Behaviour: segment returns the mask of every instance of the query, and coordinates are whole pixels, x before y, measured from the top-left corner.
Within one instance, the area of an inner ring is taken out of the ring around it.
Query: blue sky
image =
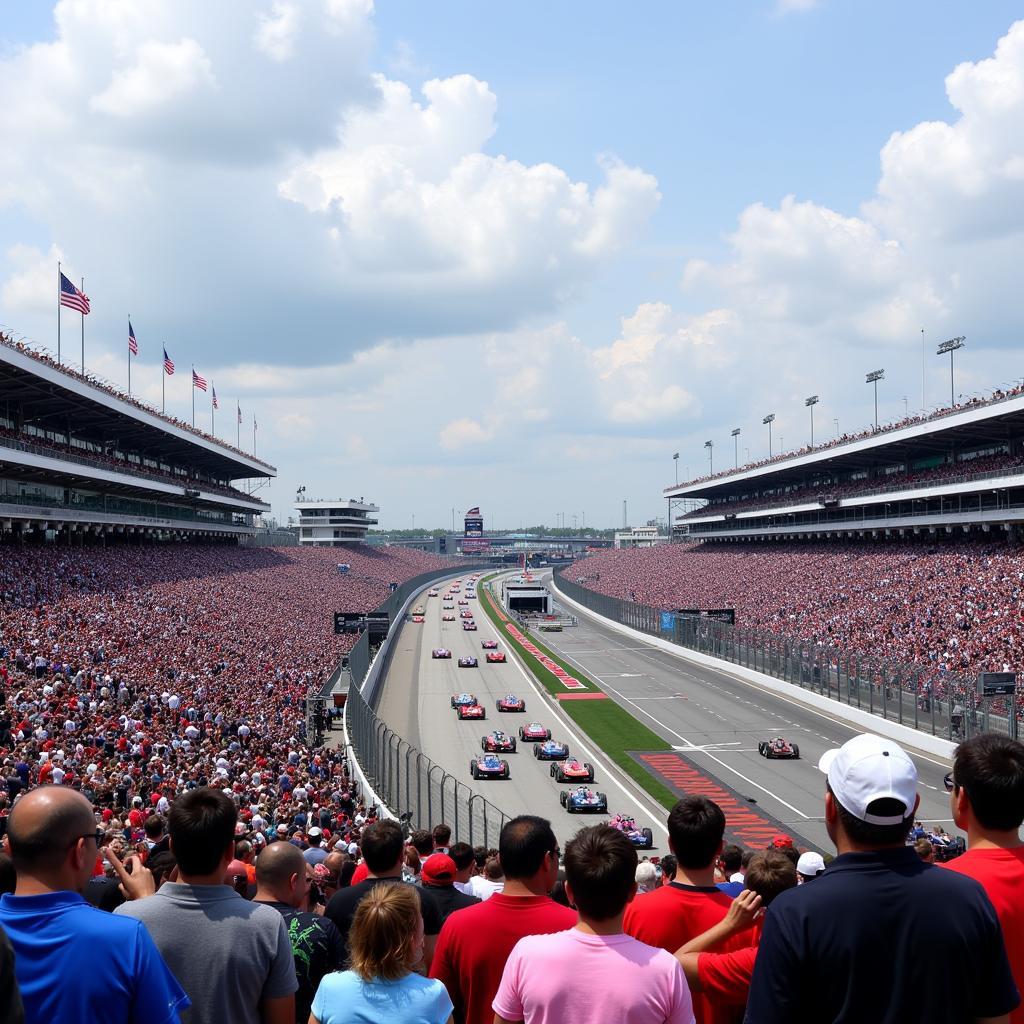
[[[282,469],[271,499],[282,516],[299,482],[313,492],[375,495],[385,524],[448,522],[451,505],[482,504],[503,526],[588,509],[588,523],[614,523],[625,496],[638,521],[659,514],[672,450],[697,467],[707,436],[726,446],[731,425],[759,439],[761,413],[780,407],[780,433],[804,431],[801,394],[823,393],[822,422],[864,423],[864,390],[846,385],[875,364],[887,366],[882,417],[920,404],[920,334],[967,333],[962,389],[983,389],[1015,374],[1020,324],[1012,266],[1019,261],[1021,194],[1011,172],[1024,123],[1014,5],[836,3],[662,4],[510,4],[383,2],[223,4],[86,2],[60,9],[0,1],[0,89],[10,98],[0,128],[17,156],[0,191],[0,322],[48,345],[54,328],[46,292],[57,254],[86,279],[96,310],[90,321],[90,365],[115,381],[123,372],[122,323],[131,309],[144,350],[138,386],[159,395],[159,344],[259,411],[266,455]],[[930,362],[926,402],[942,396],[942,367]],[[55,42],[78,75],[54,74]],[[188,410],[188,392],[173,392],[177,412]]]

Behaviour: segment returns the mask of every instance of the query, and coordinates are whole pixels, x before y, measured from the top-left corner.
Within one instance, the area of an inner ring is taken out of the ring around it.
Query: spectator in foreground
[[[234,835],[237,813],[232,800],[219,789],[199,786],[174,800],[169,817],[170,847],[177,860],[179,882],[166,882],[152,897],[123,904],[113,913],[143,921],[165,960],[193,1002],[188,1024],[294,1024],[297,982],[287,930],[281,915],[268,906],[249,902],[222,881],[234,855]]]
[[[321,982],[313,1001],[309,1024],[363,1024],[380,1021],[389,1024],[451,1024],[452,1003],[443,985],[413,972],[424,956],[424,926],[418,889],[408,884],[377,885],[363,897],[356,908],[349,933],[351,968],[341,973],[328,974]]]
[[[494,1017],[492,1006],[508,956],[518,941],[525,936],[557,932],[573,927],[578,919],[576,913],[548,897],[558,877],[559,848],[549,822],[539,817],[524,814],[504,824],[499,839],[499,856],[506,880],[504,889],[477,905],[451,915],[442,927],[429,975],[443,982],[454,1004],[456,1019],[462,1024],[492,1024]]]
[[[0,1019],[11,1024],[25,1024],[24,1010],[15,974],[13,948],[5,932],[0,927]]]
[[[457,868],[454,860],[447,854],[435,853],[423,863],[421,878],[421,886],[430,892],[439,908],[443,923],[451,913],[478,904],[481,900],[457,890],[454,886],[457,875]]]
[[[1019,992],[1024,996],[1024,845],[1019,836],[1024,817],[1024,743],[995,734],[981,734],[966,741],[957,748],[953,762],[951,800],[954,823],[968,835],[968,852],[941,866],[974,879],[982,885],[999,918],[1013,976]],[[1024,1004],[1011,1013],[1012,1024],[1024,1023]]]
[[[619,830],[600,825],[580,830],[567,845],[565,857],[566,891],[580,918],[574,928],[554,934],[528,936],[519,941],[508,958],[494,1002],[494,1024],[537,1024],[554,1021],[627,1021],[631,1024],[691,1024],[694,1020],[689,990],[680,964],[667,952],[640,942],[623,932],[624,909],[636,894],[637,853],[631,841]]]
[[[175,1024],[190,1000],[167,966],[146,929],[136,921],[116,918],[87,904],[80,894],[97,862],[97,830],[92,808],[85,798],[69,788],[51,785],[35,789],[21,798],[11,812],[7,837],[17,876],[16,893],[0,896],[0,924],[6,930],[15,952],[15,971],[28,1021],[93,1024],[99,1020],[111,1024]]]
[[[343,967],[342,942],[335,926],[330,920],[315,913],[300,909],[305,902],[309,884],[308,864],[301,850],[289,843],[275,843],[265,849],[257,858],[255,902],[267,904],[281,914],[285,922],[291,946],[298,986],[295,998],[295,1024],[307,1024],[313,999],[322,978],[327,974]]]
[[[866,733],[823,755],[818,766],[826,773],[825,822],[839,855],[818,880],[779,895],[767,915],[753,973],[745,1020],[750,1024],[790,1024],[794,1021],[829,1021],[838,1024],[894,1024],[907,1021],[962,1022],[989,1019],[1004,1022],[1019,1003],[996,914],[980,885],[969,878],[925,864],[906,842],[918,803],[916,767],[903,750],[894,742]]]

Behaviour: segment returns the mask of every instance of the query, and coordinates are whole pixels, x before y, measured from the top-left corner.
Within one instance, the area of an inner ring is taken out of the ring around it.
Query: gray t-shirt
[[[298,987],[291,946],[283,917],[270,906],[247,901],[227,885],[196,885],[166,882],[154,896],[120,905],[114,912],[143,922],[172,973],[192,1000],[192,1007],[181,1015],[183,1024],[260,1024],[260,1004],[263,999],[283,997],[295,992]]]

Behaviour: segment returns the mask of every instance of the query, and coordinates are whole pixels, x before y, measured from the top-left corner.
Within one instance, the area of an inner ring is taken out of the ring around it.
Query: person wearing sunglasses
[[[104,831],[96,827],[91,804],[74,790],[53,785],[36,788],[18,800],[9,818],[8,839],[17,877],[16,893],[0,896],[0,921],[15,950],[15,969],[27,1020],[72,1024],[102,1021],[112,1024],[176,1024],[191,1001],[164,962],[145,927],[138,921],[105,913],[88,905],[80,893],[92,873]]]

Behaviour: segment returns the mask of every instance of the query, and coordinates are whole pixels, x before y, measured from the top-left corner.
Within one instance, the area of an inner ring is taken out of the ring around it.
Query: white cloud
[[[301,13],[298,7],[293,3],[274,2],[270,13],[261,13],[257,15],[257,27],[254,34],[254,45],[275,61],[282,62],[290,59],[294,56],[296,39]]]
[[[439,432],[438,439],[442,448],[451,451],[458,450],[470,445],[478,445],[493,439],[494,431],[475,420],[463,417],[445,424]]]

